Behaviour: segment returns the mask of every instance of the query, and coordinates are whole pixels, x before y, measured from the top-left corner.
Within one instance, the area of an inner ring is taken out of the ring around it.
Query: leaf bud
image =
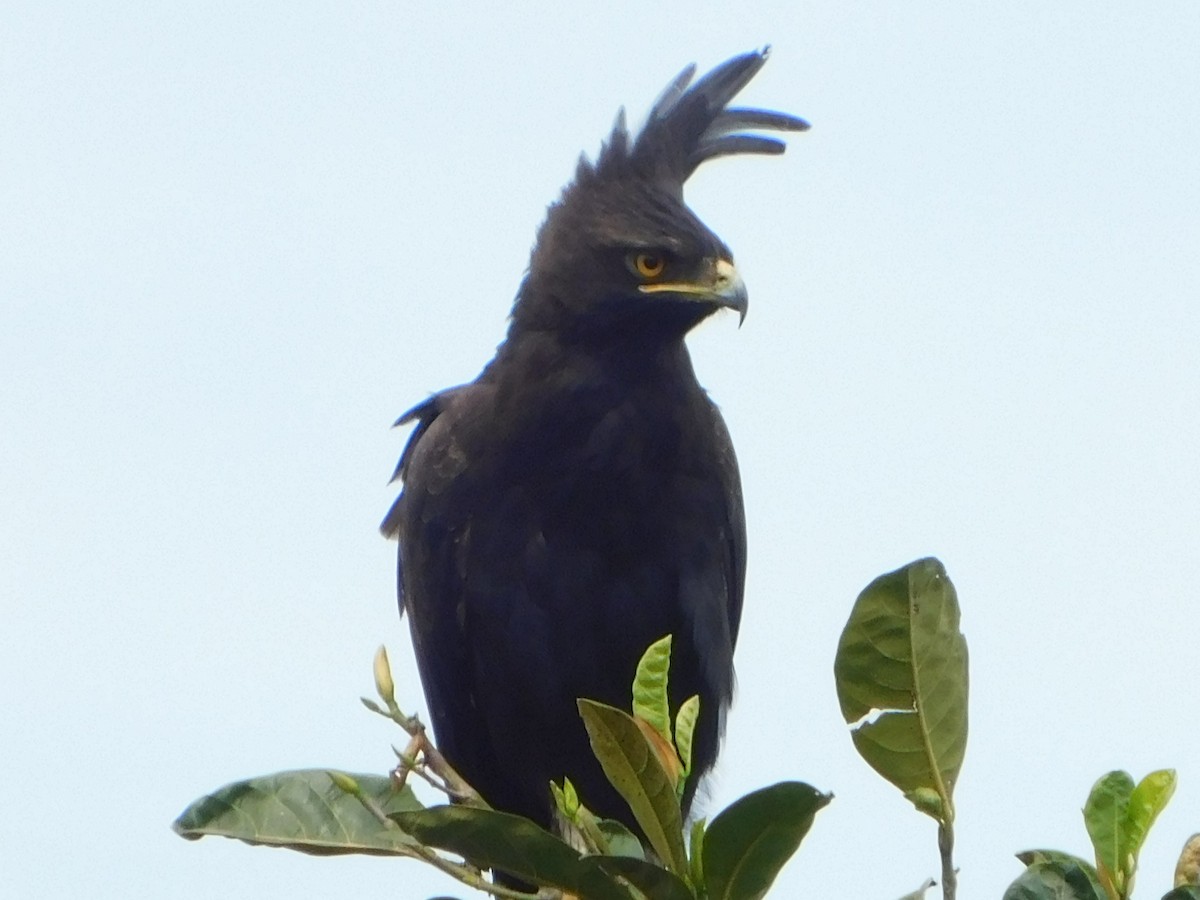
[[[390,707],[395,704],[394,693],[394,683],[386,648],[381,645],[375,654],[373,666],[376,690],[381,699]]]
[[[328,771],[327,773],[333,784],[346,793],[354,795],[358,795],[361,791],[359,784],[354,778],[344,773],[336,771]]]

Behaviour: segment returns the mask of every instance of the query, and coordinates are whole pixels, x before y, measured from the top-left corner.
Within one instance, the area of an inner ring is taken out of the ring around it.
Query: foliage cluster
[[[184,838],[218,835],[315,854],[372,854],[417,858],[474,888],[511,900],[558,897],[586,900],[757,900],[765,895],[832,795],[791,780],[748,793],[709,821],[683,822],[679,802],[691,770],[691,741],[701,709],[694,696],[672,713],[666,692],[672,642],[668,635],[646,650],[632,688],[631,713],[583,698],[578,705],[594,753],[607,777],[628,804],[645,842],[619,822],[596,818],[568,780],[551,785],[561,827],[556,835],[521,817],[491,809],[436,750],[418,719],[405,715],[396,703],[390,666],[382,647],[375,661],[375,683],[382,705],[364,697],[366,707],[400,725],[410,737],[389,777],[319,769],[285,772],[230,784],[190,804],[173,825]],[[967,740],[968,656],[955,589],[939,560],[923,559],[876,579],[859,594],[839,643],[834,667],[838,698],[855,747],[869,765],[902,792],[918,811],[937,821],[943,899],[956,897],[953,793],[964,759]],[[1109,772],[1094,785],[1083,811],[1096,863],[1058,851],[1034,850],[1017,855],[1026,867],[1006,891],[1002,900],[1131,900],[1141,845],[1175,789],[1175,772],[1161,769],[1136,782],[1124,771]],[[1200,834],[1186,844],[1168,900],[1200,900]],[[408,783],[414,775],[447,795],[448,804],[423,806]],[[537,887],[537,893],[493,883],[484,871],[497,869]],[[935,883],[932,879],[902,900],[920,900]]]

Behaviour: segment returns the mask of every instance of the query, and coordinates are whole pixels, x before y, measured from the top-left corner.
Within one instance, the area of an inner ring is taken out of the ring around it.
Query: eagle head
[[[694,83],[695,65],[689,66],[671,82],[656,101],[641,132],[631,138],[622,109],[611,134],[594,162],[581,158],[574,179],[549,208],[513,311],[514,329],[553,330],[565,339],[610,341],[639,336],[680,337],[713,311],[729,307],[745,317],[748,296],[728,246],[683,202],[683,185],[700,164],[714,157],[744,153],[779,154],[786,148],[782,140],[748,132],[765,130],[804,131],[810,126],[804,120],[779,112],[727,106],[768,60],[767,48],[732,58]]]

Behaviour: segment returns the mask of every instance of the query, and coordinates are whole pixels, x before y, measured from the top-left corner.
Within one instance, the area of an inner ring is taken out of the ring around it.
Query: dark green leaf
[[[782,782],[744,796],[720,813],[706,829],[703,840],[703,871],[709,900],[755,900],[764,896],[782,867],[794,853],[811,826],[815,814],[832,799],[806,784],[795,782]]]
[[[668,695],[668,678],[671,654],[672,636],[668,634],[654,643],[645,651],[638,664],[632,690],[632,708],[634,715],[646,721],[668,744],[672,744],[671,722]]]
[[[1055,859],[1029,865],[1005,892],[1001,900],[1106,900],[1104,891],[1083,868],[1071,861]]]
[[[631,716],[616,708],[581,698],[578,704],[594,753],[607,777],[626,802],[653,849],[674,873],[683,874],[688,868],[683,842],[681,814],[674,787],[646,736]]]
[[[1184,885],[1173,889],[1162,898],[1162,900],[1200,900],[1200,886],[1196,885]]]
[[[835,663],[835,674],[840,705],[858,751],[875,770],[911,798],[927,797],[922,791],[935,791],[942,804],[925,803],[917,808],[952,819],[952,792],[964,758],[967,736],[968,660],[966,641],[959,628],[960,613],[955,590],[940,562],[929,557],[876,579],[859,596],[840,640]]]
[[[410,855],[411,839],[397,829],[384,826],[357,798],[335,785],[326,770],[297,770],[231,783],[192,803],[173,824],[174,831],[190,840],[212,834],[237,839],[252,844],[278,846],[316,855],[357,853],[383,855]],[[389,777],[357,773],[351,776],[364,796],[374,801],[386,813],[422,808],[409,788],[395,791]]]
[[[584,861],[597,866],[608,875],[623,878],[652,900],[695,900],[695,895],[685,882],[671,872],[657,865],[641,860],[620,856],[587,856]]]
[[[402,830],[426,845],[454,853],[485,869],[499,869],[523,880],[556,888],[597,900],[629,900],[629,894],[600,870],[585,865],[577,852],[558,838],[523,817],[488,809],[460,806],[440,806],[414,812],[400,813],[393,817]]]
[[[1062,851],[1041,849],[1033,849],[1017,853],[1016,857],[1027,866],[1039,863],[1053,863],[1061,867],[1075,866],[1084,871],[1095,885],[1095,889],[1103,897],[1104,891],[1094,865],[1088,861],[1074,855]]]

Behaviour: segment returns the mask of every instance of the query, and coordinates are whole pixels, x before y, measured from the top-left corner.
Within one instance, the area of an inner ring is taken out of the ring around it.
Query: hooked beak
[[[701,278],[695,281],[657,282],[639,285],[639,290],[645,293],[671,293],[678,294],[700,301],[713,303],[719,307],[733,309],[739,313],[739,326],[744,319],[748,308],[748,295],[744,282],[732,262],[724,259],[715,259],[710,262]]]

